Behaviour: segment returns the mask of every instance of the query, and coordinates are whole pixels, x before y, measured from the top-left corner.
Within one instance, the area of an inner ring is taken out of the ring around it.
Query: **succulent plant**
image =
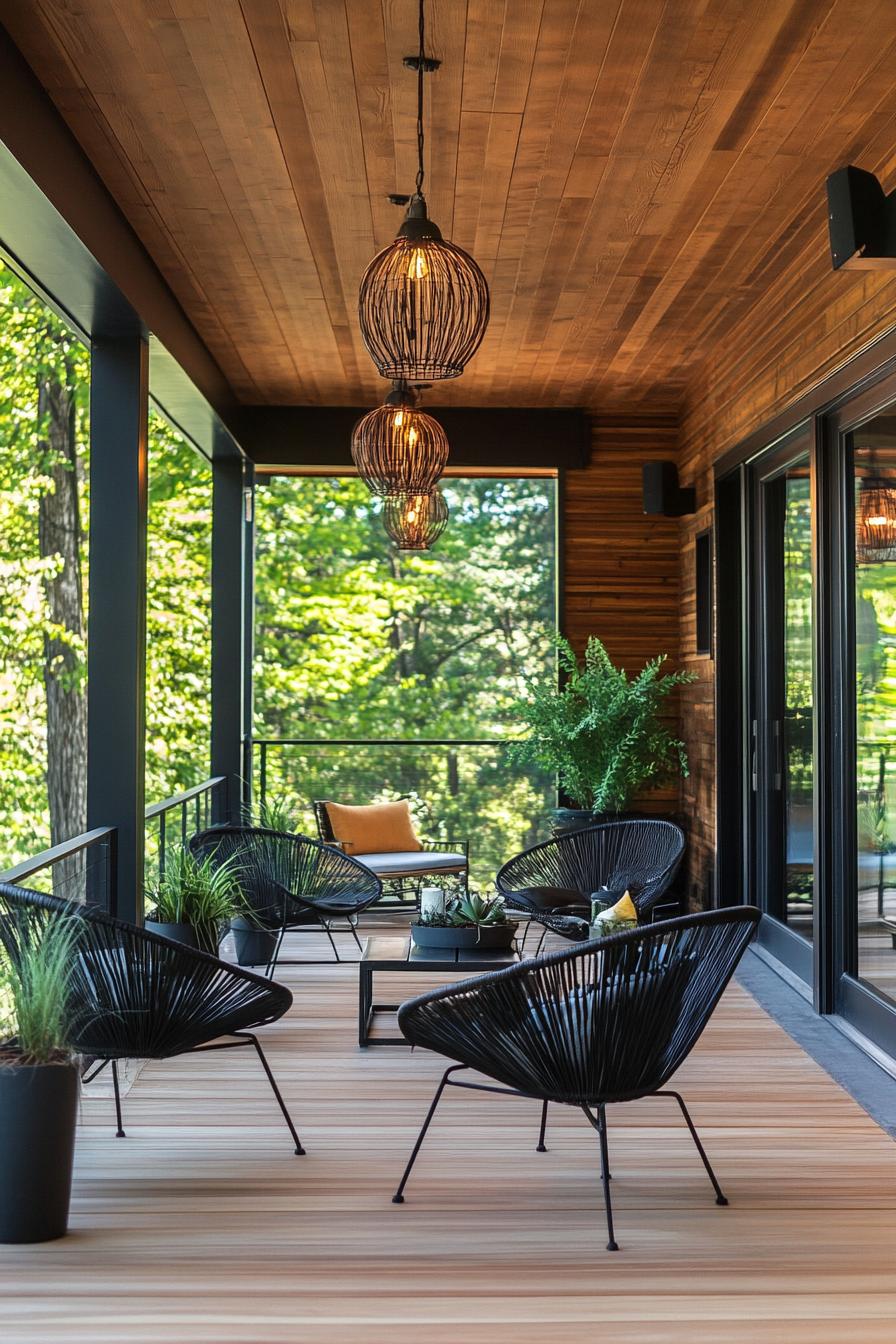
[[[503,899],[498,896],[487,898],[475,892],[466,892],[451,903],[449,912],[455,925],[466,925],[489,926],[506,923],[506,916]]]

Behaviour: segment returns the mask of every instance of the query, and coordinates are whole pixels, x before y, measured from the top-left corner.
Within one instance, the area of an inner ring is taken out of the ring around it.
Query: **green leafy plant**
[[[186,923],[195,927],[214,925],[230,919],[234,914],[243,912],[244,902],[238,879],[238,871],[233,857],[219,864],[211,855],[199,858],[185,848],[178,848],[167,854],[164,872],[158,882],[147,889],[155,917],[160,923]]]
[[[73,961],[73,951],[78,931],[77,919],[63,915],[53,915],[44,921],[16,921],[13,951],[5,951],[0,969],[0,1059],[31,1065],[59,1062],[70,1057],[68,1038],[68,1000]]]
[[[301,806],[292,794],[283,793],[269,799],[265,798],[260,804],[258,810],[258,825],[263,828],[291,834],[297,833],[301,829],[298,822]]]
[[[689,672],[662,674],[665,655],[650,661],[632,679],[614,665],[599,638],[590,638],[581,662],[566,638],[556,635],[559,681],[556,674],[529,682],[527,696],[517,704],[517,718],[529,731],[529,736],[508,745],[511,761],[532,762],[556,772],[562,789],[579,807],[602,812],[620,812],[636,793],[660,785],[677,771],[687,776],[688,766],[684,744],[672,733],[662,718],[664,705],[673,689],[696,679]]]
[[[489,927],[508,923],[503,897],[498,896],[486,897],[476,892],[464,891],[449,901],[445,913],[430,913],[416,922],[425,926],[440,927]]]

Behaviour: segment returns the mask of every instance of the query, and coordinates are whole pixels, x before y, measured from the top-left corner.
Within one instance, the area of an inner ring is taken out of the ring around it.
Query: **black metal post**
[[[222,456],[213,460],[212,592],[211,609],[212,659],[211,674],[211,776],[225,776],[228,787],[217,792],[213,801],[213,822],[232,821],[240,795],[243,705],[243,635],[244,627],[243,594],[244,505],[242,460],[237,456]]]
[[[254,464],[246,462],[244,478],[243,566],[243,702],[242,722],[243,742],[243,771],[240,804],[250,817],[253,797],[253,768],[254,764],[253,743],[254,685],[253,679],[255,616],[255,521],[257,504]]]
[[[148,355],[147,342],[135,327],[135,332],[94,340],[92,347],[91,385],[90,514],[90,577],[89,581],[87,827],[112,826],[116,828],[116,889],[111,893],[114,912],[121,918],[138,923],[142,921],[144,845],[144,761]]]

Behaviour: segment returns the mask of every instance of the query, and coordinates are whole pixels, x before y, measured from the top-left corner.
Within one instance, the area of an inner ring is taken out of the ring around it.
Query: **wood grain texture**
[[[309,1152],[295,1158],[260,1070],[247,1050],[147,1065],[124,1101],[128,1139],[114,1139],[109,1096],[84,1099],[78,1137],[71,1235],[55,1244],[0,1248],[0,1336],[11,1344],[343,1344],[577,1344],[588,1336],[634,1344],[890,1344],[896,1292],[891,1261],[896,1194],[892,1141],[735,985],[678,1078],[731,1203],[719,1209],[673,1102],[656,1099],[610,1109],[610,1140],[620,1254],[606,1253],[596,1140],[581,1116],[552,1107],[546,1155],[535,1154],[539,1107],[517,1098],[448,1094],[400,1208],[389,1200],[444,1064],[426,1051],[359,1049],[354,1045],[357,969],[349,965],[287,970],[297,1000],[289,1016],[262,1036]]]
[[[572,405],[636,413],[678,409],[706,359],[729,361],[729,386],[750,402],[768,394],[775,367],[749,381],[750,353],[734,338],[745,311],[772,300],[785,329],[763,331],[768,346],[793,344],[794,376],[811,377],[816,365],[806,340],[786,324],[787,302],[806,276],[814,312],[844,291],[822,285],[826,263],[824,177],[850,159],[880,172],[887,190],[894,183],[896,5],[892,0],[453,0],[430,5],[430,47],[445,64],[427,85],[428,177],[432,215],[456,242],[474,251],[492,285],[493,320],[483,347],[462,381],[445,389],[444,400],[471,405]],[[414,0],[21,0],[0,0],[0,15],[153,256],[243,401],[364,405],[383,391],[360,341],[355,310],[358,280],[371,256],[393,236],[400,217],[385,197],[413,183],[415,82],[400,60],[416,44]],[[850,299],[842,323],[869,332],[876,318]],[[857,283],[871,304],[887,278],[867,275]],[[729,413],[714,395],[701,409],[705,425]]]
[[[612,658],[631,675],[659,654],[668,654],[670,671],[678,665],[679,627],[679,529],[677,520],[644,516],[642,505],[642,463],[677,456],[678,425],[675,417],[648,415],[637,417],[594,417],[591,461],[587,469],[566,472],[563,487],[563,593],[561,626],[577,650],[583,649],[590,635],[599,636]],[[666,814],[679,811],[679,788],[674,783],[633,800],[638,811]],[[679,701],[670,701],[670,720],[675,723]]]

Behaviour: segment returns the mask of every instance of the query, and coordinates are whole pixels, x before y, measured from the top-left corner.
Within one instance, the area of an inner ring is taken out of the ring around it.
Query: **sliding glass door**
[[[756,880],[760,905],[777,926],[769,932],[777,953],[802,977],[811,977],[815,906],[815,872],[813,830],[814,770],[813,747],[813,526],[809,444],[804,434],[793,438],[755,463],[752,476],[754,539],[753,627],[755,656],[752,693],[751,778]]]
[[[881,1019],[881,1010],[896,1004],[896,414],[885,412],[871,417],[842,435],[847,497],[853,529],[849,548],[850,654],[845,671],[851,693],[850,754],[855,814],[850,843],[850,878],[843,896],[844,960],[840,990],[841,1007],[849,1014],[870,1019],[859,1024],[876,1035],[873,1019]]]

